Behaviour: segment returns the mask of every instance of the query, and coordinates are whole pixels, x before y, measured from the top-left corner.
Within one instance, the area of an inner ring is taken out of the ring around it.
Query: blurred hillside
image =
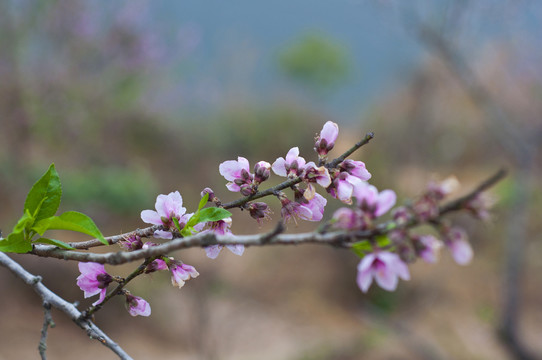
[[[218,163],[238,157],[272,162],[296,145],[307,160],[314,160],[314,136],[328,119],[340,124],[339,140],[331,155],[339,154],[372,130],[377,137],[352,157],[366,163],[376,187],[395,189],[401,201],[420,195],[428,181],[456,175],[464,192],[503,165],[512,174],[491,193],[498,201],[491,223],[480,223],[459,214],[454,220],[469,229],[476,259],[468,268],[455,265],[445,251],[438,265],[413,264],[411,281],[402,283],[394,294],[374,288],[366,296],[355,286],[356,257],[347,251],[311,246],[248,249],[241,258],[225,251],[215,260],[207,259],[200,248],[174,254],[197,268],[201,275],[180,290],[170,287],[168,275],[160,274],[136,281],[132,290],[150,301],[154,315],[147,319],[129,317],[120,301],[97,315],[97,323],[138,360],[165,357],[188,359],[507,359],[511,357],[496,334],[501,316],[510,248],[506,244],[519,190],[530,184],[522,218],[526,232],[519,304],[519,329],[527,348],[542,354],[540,339],[542,332],[542,288],[536,274],[542,271],[539,217],[541,213],[540,166],[524,169],[502,137],[513,137],[487,111],[487,101],[473,96],[441,57],[418,40],[416,25],[426,21],[457,46],[490,98],[490,103],[506,110],[508,122],[524,135],[525,143],[541,143],[542,83],[536,21],[541,14],[535,4],[521,1],[502,4],[445,1],[435,6],[419,0],[407,6],[391,2],[339,1],[332,5],[283,2],[259,4],[239,0],[227,5],[214,1],[209,4],[135,1],[100,6],[81,1],[58,0],[49,2],[9,1],[0,3],[0,209],[0,226],[6,234],[20,215],[27,190],[52,161],[56,163],[63,185],[62,210],[80,210],[90,215],[107,236],[146,226],[139,219],[140,210],[153,208],[156,194],[179,190],[189,211],[196,206],[201,189],[210,185],[224,202],[235,198],[218,173]],[[4,309],[0,329],[0,359],[35,358],[42,318],[40,300],[16,278],[0,268],[0,308]],[[58,326],[49,333],[49,357],[57,359],[114,358],[101,344],[90,342],[58,313],[52,312]],[[45,284],[69,300],[89,304],[75,284],[77,264],[14,255],[30,272],[42,274]],[[260,227],[240,210],[234,213],[233,233],[252,233],[272,228],[280,213],[279,203],[271,198],[274,219]],[[312,230],[314,224],[289,225],[289,232]],[[339,205],[330,202],[324,216],[327,220]],[[539,165],[540,149],[533,146],[530,155]],[[59,240],[71,241],[76,238],[59,232]],[[497,24],[485,18],[485,13],[503,21]],[[127,274],[131,266],[121,266],[118,275]]]

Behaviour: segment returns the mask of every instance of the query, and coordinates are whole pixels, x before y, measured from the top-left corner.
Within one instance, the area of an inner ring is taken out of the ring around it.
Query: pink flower
[[[295,147],[290,149],[286,156],[286,159],[280,157],[273,163],[272,168],[275,173],[280,176],[294,178],[301,175],[305,167],[306,163],[305,159],[303,157],[299,157],[299,147]]]
[[[233,235],[230,228],[233,220],[230,217],[208,224],[209,228],[201,232],[213,232],[218,235]],[[218,256],[224,245],[217,244],[205,247],[206,254],[209,258],[214,259]],[[240,244],[225,246],[233,253],[240,256],[244,253],[244,245]]]
[[[255,191],[252,186],[254,177],[250,172],[250,166],[248,160],[243,157],[238,157],[238,161],[230,160],[224,162],[219,165],[219,172],[226,180],[231,181],[225,185],[231,192],[240,192],[246,196],[251,194]]]
[[[296,219],[310,220],[312,217],[312,212],[309,208],[304,206],[297,202],[290,201],[283,193],[279,197],[282,205],[281,212],[281,216],[287,224],[292,218],[297,225]]]
[[[304,176],[306,181],[311,182],[315,182],[324,188],[330,187],[331,183],[331,178],[328,170],[325,166],[317,167],[314,162],[308,162],[305,167],[305,174]]]
[[[173,285],[179,288],[183,287],[186,281],[192,278],[196,278],[199,274],[193,266],[189,265],[173,260],[171,260],[168,265],[172,275],[171,280]]]
[[[309,220],[310,221],[318,221],[322,220],[325,206],[327,204],[327,200],[324,197],[317,193],[315,193],[313,198],[306,203],[301,205],[306,207],[310,210],[312,214]]]
[[[407,265],[403,262],[397,254],[384,251],[379,251],[367,255],[361,260],[358,266],[357,283],[359,287],[363,292],[367,292],[374,278],[380,287],[388,291],[393,291],[396,289],[398,282],[398,276],[404,280],[410,280],[410,275]]]
[[[473,257],[473,251],[468,240],[467,234],[464,230],[460,228],[454,227],[449,230],[445,235],[444,241],[446,245],[450,250],[453,258],[457,264],[462,265],[466,265],[470,263]]]
[[[429,235],[424,235],[417,238],[414,238],[415,242],[414,242],[417,254],[427,263],[436,263],[438,260],[440,249],[442,246],[442,242],[433,236]]]
[[[340,164],[340,168],[344,171],[348,172],[349,174],[354,176],[364,181],[369,180],[372,176],[368,170],[363,162],[347,159]]]
[[[168,266],[166,262],[162,259],[155,259],[154,261],[147,265],[147,266],[145,269],[145,273],[150,273],[161,270],[167,270],[168,268]]]
[[[187,210],[182,205],[182,198],[179,191],[169,193],[168,195],[158,195],[155,205],[156,211],[152,210],[143,210],[141,213],[141,218],[144,222],[156,225],[160,225],[168,229],[174,230],[175,228],[173,218],[176,218],[179,222],[183,222],[186,224],[186,220],[183,216]],[[153,236],[170,240],[173,237],[171,231],[160,230],[156,230]]]
[[[130,294],[126,293],[125,295],[126,299],[126,304],[128,308],[129,313],[133,316],[149,316],[151,313],[151,309],[149,303],[140,297],[134,296]]]
[[[358,199],[358,204],[361,210],[375,218],[381,216],[393,207],[396,201],[396,195],[394,191],[390,190],[385,190],[380,192],[372,185],[362,182],[360,185],[354,188],[354,196]]]
[[[96,305],[102,302],[105,298],[108,285],[113,281],[113,277],[106,272],[103,264],[88,262],[87,263],[79,262],[78,267],[81,274],[77,279],[77,284],[84,292],[84,297],[87,298],[95,295],[99,293],[100,295],[99,299],[91,305]]]
[[[334,147],[334,144],[338,136],[339,129],[337,124],[328,120],[324,125],[319,135],[316,139],[315,148],[314,148],[320,157],[325,157],[330,150]]]
[[[358,209],[352,209],[344,207],[335,211],[333,218],[335,220],[334,225],[335,227],[346,230],[356,230],[364,228],[365,223],[363,220],[363,213]]]
[[[351,205],[351,198],[356,187],[360,186],[363,182],[362,180],[346,172],[338,173],[333,181],[333,186],[328,189],[333,197],[337,198],[343,202]]]
[[[281,214],[285,222],[289,222],[292,218],[297,224],[297,218],[309,221],[320,221],[323,217],[324,208],[327,203],[327,200],[319,194],[315,193],[313,197],[310,201],[303,197],[299,201],[290,201],[283,193],[279,197],[282,205]]]

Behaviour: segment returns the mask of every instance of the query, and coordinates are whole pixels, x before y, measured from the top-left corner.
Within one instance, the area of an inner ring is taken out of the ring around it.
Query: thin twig
[[[51,304],[46,301],[43,302],[44,314],[44,320],[42,329],[41,334],[41,338],[38,347],[39,352],[42,360],[46,360],[47,358],[46,354],[47,346],[47,341],[48,331],[49,327],[54,328],[55,324],[52,318],[51,311]]]
[[[370,132],[366,134],[366,136],[362,140],[358,142],[344,153],[342,155],[325,165],[328,169],[335,168],[350,155],[361,147],[368,143],[369,143],[370,140],[374,138],[374,132]]]
[[[89,320],[81,318],[81,313],[76,307],[59,296],[42,284],[40,276],[35,276],[28,272],[19,264],[4,253],[0,251],[0,264],[8,269],[16,276],[23,280],[28,285],[32,287],[44,301],[63,312],[77,324],[80,328],[84,330],[90,338],[95,339],[110,349],[122,360],[133,360],[117,343],[112,340],[99,328],[95,324]]]
[[[115,296],[121,294],[123,289],[127,284],[138,276],[144,273],[146,268],[150,263],[156,259],[156,257],[152,257],[147,259],[138,267],[127,277],[117,284],[117,285],[113,290],[109,292],[101,303],[91,307],[87,310],[82,312],[82,318],[90,319],[93,314],[102,308],[105,303]]]

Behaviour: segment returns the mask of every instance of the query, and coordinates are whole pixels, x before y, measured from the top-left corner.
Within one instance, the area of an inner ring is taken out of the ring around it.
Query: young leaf
[[[34,218],[33,217],[27,209],[24,214],[19,220],[15,226],[13,230],[14,233],[22,233],[24,229],[28,229],[32,226],[34,222]]]
[[[55,216],[42,220],[36,224],[32,229],[41,235],[47,230],[69,230],[83,233],[94,237],[98,239],[107,246],[108,244],[104,237],[91,218],[84,214],[73,211],[68,211],[59,216]]]
[[[380,236],[376,236],[376,242],[379,247],[385,247],[391,245],[392,243],[388,236],[386,235],[378,235]]]
[[[32,250],[32,246],[30,240],[25,240],[23,232],[14,232],[9,234],[7,238],[0,240],[0,251],[4,252],[21,253],[26,253]]]
[[[72,247],[64,242],[60,241],[60,240],[44,238],[43,237],[34,241],[34,243],[40,243],[53,245],[63,249],[72,250],[76,249]]]
[[[180,232],[181,231],[180,224],[177,218],[175,217],[173,217],[173,221],[177,230]]]
[[[185,237],[190,236],[194,234],[195,230],[192,226],[185,225],[185,226],[180,232],[183,237]]]
[[[205,194],[200,201],[198,207],[198,211],[202,209],[207,203],[209,198],[209,193],[205,193]]]
[[[361,258],[363,258],[366,254],[368,252],[372,250],[372,246],[371,245],[368,241],[364,240],[365,241],[358,242],[353,244],[351,249],[355,254]]]
[[[233,214],[232,213],[225,209],[216,207],[209,207],[211,208],[206,208],[201,210],[199,214],[198,224],[199,223],[213,221],[218,221],[226,218],[231,216]]]
[[[54,215],[58,209],[62,193],[60,179],[53,163],[51,164],[48,170],[33,186],[27,196],[24,207],[25,211],[27,210],[34,215],[36,222]]]

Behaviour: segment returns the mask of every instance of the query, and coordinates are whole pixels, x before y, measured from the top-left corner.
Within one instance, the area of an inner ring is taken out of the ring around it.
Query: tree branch
[[[100,329],[92,322],[81,317],[81,313],[76,307],[59,296],[43,285],[39,276],[35,276],[28,272],[19,264],[4,253],[0,251],[0,265],[4,266],[36,291],[43,301],[60,310],[66,314],[70,318],[82,329],[86,331],[87,335],[91,338],[97,340],[116,354],[121,360],[132,360],[132,358],[117,344],[112,340]]]
[[[281,234],[281,228],[274,229],[271,233],[251,235],[217,235],[213,232],[201,233],[185,238],[176,238],[166,243],[144,249],[128,252],[112,252],[103,254],[89,253],[60,249],[50,245],[35,245],[31,253],[43,257],[48,257],[85,262],[95,262],[105,264],[117,265],[148,258],[167,254],[173,251],[194,247],[204,247],[217,244],[224,245],[241,244],[245,246],[284,245],[295,245],[306,243],[329,245],[343,247],[349,247],[351,243],[386,233],[395,228],[394,221],[388,221],[377,225],[374,229],[370,230],[352,232],[338,231],[326,233],[313,232],[294,234]],[[462,210],[466,203],[470,201],[482,191],[486,190],[502,179],[506,173],[503,169],[498,171],[466,195],[439,207],[439,217],[451,212]],[[420,221],[415,216],[411,216],[406,223],[405,227],[413,227],[419,225]]]

